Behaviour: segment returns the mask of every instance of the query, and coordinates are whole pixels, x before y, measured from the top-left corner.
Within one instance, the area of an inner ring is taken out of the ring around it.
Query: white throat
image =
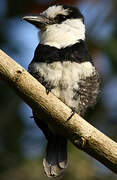
[[[59,49],[67,47],[79,42],[81,40],[85,40],[85,26],[82,21],[81,19],[70,19],[65,21],[61,24],[59,24],[49,25],[46,30],[47,31],[42,32],[42,31],[39,32],[40,38],[40,43],[44,45],[54,46],[55,47]]]

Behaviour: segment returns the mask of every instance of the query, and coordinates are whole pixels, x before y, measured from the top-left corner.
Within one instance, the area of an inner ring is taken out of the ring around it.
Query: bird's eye
[[[59,19],[64,20],[67,18],[65,15],[59,15]]]
[[[56,19],[60,22],[61,22],[67,19],[67,16],[61,14],[57,16]]]
[[[64,19],[66,19],[68,18],[64,15],[63,14],[62,19],[66,20]]]

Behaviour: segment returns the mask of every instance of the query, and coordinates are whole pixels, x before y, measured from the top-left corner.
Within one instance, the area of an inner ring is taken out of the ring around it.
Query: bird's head
[[[65,47],[70,46],[78,42],[80,41],[78,40],[85,40],[85,28],[83,15],[81,13],[78,8],[73,7],[66,5],[54,5],[50,7],[42,13],[38,15],[26,16],[23,17],[23,19],[34,25],[38,28],[40,29],[40,43],[47,45],[54,46],[60,49]]]

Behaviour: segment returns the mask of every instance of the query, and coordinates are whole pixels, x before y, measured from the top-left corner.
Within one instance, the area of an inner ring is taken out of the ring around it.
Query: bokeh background
[[[25,68],[27,69],[28,65],[32,58],[35,49],[39,41],[38,34],[38,30],[29,23],[22,21],[22,16],[27,14],[38,13],[44,10],[52,3],[56,3],[71,4],[79,7],[84,16],[87,30],[87,40],[89,49],[95,64],[102,77],[102,89],[98,103],[94,109],[86,114],[86,119],[92,123],[96,127],[117,142],[117,0],[69,0],[65,1],[31,0],[0,0],[0,48]],[[46,141],[41,131],[36,126],[32,119],[29,117],[32,115],[31,110],[4,82],[0,81],[0,180],[45,180],[48,178],[43,174],[42,159],[45,152]],[[77,149],[69,142],[69,165],[67,170],[61,179],[62,180],[77,180],[116,180],[117,178],[113,173],[101,164],[83,152]]]

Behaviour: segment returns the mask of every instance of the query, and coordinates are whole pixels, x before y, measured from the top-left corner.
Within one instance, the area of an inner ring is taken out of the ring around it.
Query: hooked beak
[[[36,15],[38,16],[33,15],[31,16],[25,16],[24,15],[23,20],[25,20],[30,23],[34,25],[42,30],[45,30],[47,25],[49,25],[53,24],[53,21],[46,17],[47,16],[41,15]]]

